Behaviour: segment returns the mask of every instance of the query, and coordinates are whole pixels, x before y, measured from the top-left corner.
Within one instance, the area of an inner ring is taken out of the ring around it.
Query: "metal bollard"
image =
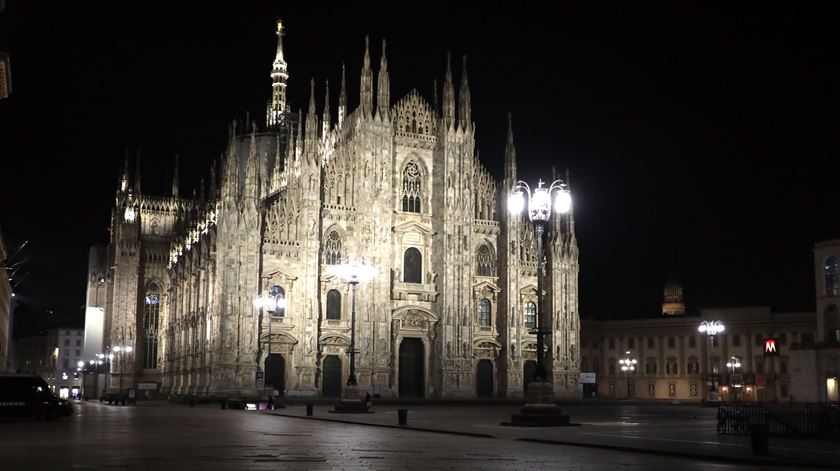
[[[306,416],[312,416],[313,414],[313,409],[314,405],[311,403],[307,403],[306,406]]]
[[[398,421],[399,425],[407,425],[407,409],[398,409]]]

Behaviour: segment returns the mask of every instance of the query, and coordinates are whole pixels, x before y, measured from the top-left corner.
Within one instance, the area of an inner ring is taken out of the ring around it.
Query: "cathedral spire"
[[[437,80],[435,77],[433,80],[433,109],[437,114],[439,110],[438,105],[438,89]]]
[[[209,188],[209,197],[211,200],[215,200],[218,198],[217,191],[216,160],[214,160],[210,167]]]
[[[451,57],[449,53],[447,53],[447,66],[444,84],[443,87],[443,104],[442,102],[444,124],[447,128],[455,123],[455,106],[454,89],[452,81],[451,62]]]
[[[463,57],[462,73],[459,96],[459,114],[460,124],[463,129],[468,129],[471,124],[471,105],[470,92],[468,83],[467,64],[467,57],[465,54]]]
[[[281,20],[277,20],[277,52],[273,63],[271,75],[272,81],[272,99],[268,106],[267,119],[267,126],[273,126],[279,125],[285,118],[286,106],[286,89],[288,77],[287,64],[284,58],[283,45],[284,28]]]
[[[174,174],[172,184],[172,197],[177,198],[179,197],[179,155],[175,154]]]
[[[512,190],[517,178],[516,151],[514,143],[514,139],[512,125],[512,118],[511,113],[508,113],[507,139],[505,151],[505,168],[504,172],[505,186],[506,186],[505,191],[510,191]]]
[[[120,184],[120,191],[123,192],[127,191],[129,186],[129,181],[130,177],[129,172],[129,150],[130,149],[126,148],[124,162]]]
[[[347,110],[346,84],[345,75],[345,65],[346,64],[342,63],[342,70],[340,92],[338,106],[338,127],[341,127],[346,116]]]
[[[305,129],[306,135],[307,146],[316,141],[318,137],[318,132],[317,125],[318,121],[317,117],[314,92],[315,84],[314,78],[312,78],[310,84],[311,88],[310,93],[309,107],[306,119],[306,125]]]
[[[360,101],[360,109],[363,115],[367,116],[371,115],[372,97],[373,86],[372,81],[372,72],[370,67],[369,39],[366,35],[365,42],[365,52],[361,74]]]
[[[327,78],[325,88],[324,110],[322,124],[322,139],[326,139],[331,127],[331,121],[329,105],[330,98],[329,91],[329,81]]]
[[[136,171],[135,182],[134,186],[135,194],[139,195],[141,192],[141,183],[140,160],[140,149],[138,148],[136,155]]]
[[[390,85],[389,76],[387,68],[386,47],[386,42],[383,37],[382,46],[382,52],[377,84],[377,117],[384,121],[388,119],[388,114],[390,103]]]

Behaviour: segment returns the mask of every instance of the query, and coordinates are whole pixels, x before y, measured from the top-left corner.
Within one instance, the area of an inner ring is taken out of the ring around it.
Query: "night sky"
[[[386,37],[393,101],[415,88],[431,102],[433,79],[442,84],[447,50],[453,53],[457,91],[461,55],[466,53],[480,157],[494,176],[502,176],[506,114],[512,112],[520,171],[529,182],[551,176],[551,165],[571,172],[580,254],[580,311],[584,317],[647,317],[659,314],[664,280],[672,276],[683,281],[689,312],[706,307],[769,305],[777,311],[814,309],[813,243],[840,236],[838,201],[838,38],[830,11],[714,8],[688,4],[639,10],[637,4],[594,9],[564,2],[550,10],[517,2],[501,7],[463,8],[419,2],[382,3],[362,10],[289,6],[299,2],[226,2],[219,5],[143,2],[134,7],[114,6],[115,2],[63,2],[55,4],[11,0],[0,15],[0,50],[11,54],[12,96],[0,102],[0,226],[10,250],[27,239],[25,270],[31,272],[18,286],[19,299],[81,314],[89,245],[106,243],[110,210],[124,151],[141,152],[143,192],[166,193],[170,184],[175,153],[181,155],[182,194],[189,194],[225,146],[230,120],[242,121],[248,111],[262,122],[270,90],[276,18],[285,20],[290,102],[295,109],[307,107],[310,77],[315,77],[319,113],[323,107],[324,79],[331,80],[331,108],[335,117],[342,60],[347,64],[350,107],[356,107],[365,34],[370,34],[374,69],[378,68],[382,37]]]

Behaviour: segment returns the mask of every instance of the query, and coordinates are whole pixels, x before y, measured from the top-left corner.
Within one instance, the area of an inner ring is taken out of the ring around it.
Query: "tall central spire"
[[[372,94],[373,90],[372,75],[372,71],[370,67],[369,38],[366,35],[365,42],[365,53],[363,62],[363,66],[361,74],[360,101],[360,107],[361,111],[364,116],[370,116],[372,113]]]
[[[377,86],[377,117],[382,120],[387,120],[390,103],[390,89],[389,76],[387,68],[386,47],[385,39],[382,40],[382,51]]]
[[[278,20],[276,34],[278,39],[277,44],[277,50],[271,73],[272,83],[272,98],[267,107],[267,126],[278,126],[285,118],[286,106],[286,82],[288,78],[287,68],[287,64],[284,58],[283,45],[284,28],[281,20]]]

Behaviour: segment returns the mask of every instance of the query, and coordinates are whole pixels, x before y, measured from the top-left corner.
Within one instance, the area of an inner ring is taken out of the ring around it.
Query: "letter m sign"
[[[777,339],[773,338],[765,338],[764,341],[764,357],[779,356],[778,346],[777,348],[778,343]]]

